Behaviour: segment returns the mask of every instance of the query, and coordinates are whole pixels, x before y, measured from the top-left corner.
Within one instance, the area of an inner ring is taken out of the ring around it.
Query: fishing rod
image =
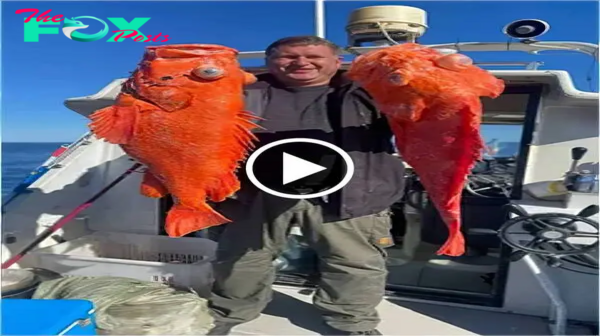
[[[60,229],[77,216],[81,212],[90,207],[95,201],[132,173],[143,165],[140,163],[135,163],[134,165],[89,199],[80,205],[71,212],[59,220],[40,234],[21,251],[2,264],[0,268],[6,269],[21,260],[26,254],[37,246],[55,232]]]

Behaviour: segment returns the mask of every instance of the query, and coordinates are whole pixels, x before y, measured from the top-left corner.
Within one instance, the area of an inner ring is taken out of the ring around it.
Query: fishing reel
[[[536,255],[545,261],[549,267],[561,267],[566,262],[586,268],[598,270],[598,256],[599,226],[597,221],[587,218],[597,214],[600,210],[597,205],[591,205],[585,208],[575,215],[560,213],[552,213],[530,214],[520,206],[515,204],[506,205],[508,212],[517,216],[504,223],[498,231],[487,229],[469,229],[469,235],[496,235],[507,245],[514,250],[508,259],[513,262],[520,260],[528,254]],[[589,227],[595,232],[583,231],[585,226]]]

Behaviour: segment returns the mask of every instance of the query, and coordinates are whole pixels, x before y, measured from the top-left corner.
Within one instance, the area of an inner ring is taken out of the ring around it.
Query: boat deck
[[[549,335],[548,323],[545,319],[538,317],[511,314],[495,311],[490,311],[452,306],[445,306],[387,298],[378,308],[382,321],[378,329],[385,335]],[[326,335],[331,334],[331,330],[323,325],[319,312],[311,303],[311,294],[309,290],[298,288],[282,286],[275,286],[274,299],[258,319],[234,328],[232,335]],[[583,326],[569,326],[568,335],[593,335],[594,333],[590,328]]]

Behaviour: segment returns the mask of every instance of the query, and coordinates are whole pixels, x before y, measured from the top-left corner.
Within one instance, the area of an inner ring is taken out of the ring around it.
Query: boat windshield
[[[481,133],[485,143],[486,147],[484,151],[484,158],[514,158],[518,155],[520,146],[523,125],[510,125],[488,124],[483,124],[481,127]]]

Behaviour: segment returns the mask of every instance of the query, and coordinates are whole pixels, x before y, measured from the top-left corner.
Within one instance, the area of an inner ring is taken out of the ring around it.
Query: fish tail
[[[448,226],[449,234],[448,238],[446,241],[438,250],[436,253],[438,255],[445,255],[454,257],[461,256],[465,253],[465,240],[463,235],[460,230],[460,225],[458,221],[454,221]]]
[[[175,204],[169,211],[166,220],[165,229],[169,237],[181,237],[193,232],[216,226],[230,222],[230,220],[217,212],[204,202],[194,208],[189,207],[179,204]]]

